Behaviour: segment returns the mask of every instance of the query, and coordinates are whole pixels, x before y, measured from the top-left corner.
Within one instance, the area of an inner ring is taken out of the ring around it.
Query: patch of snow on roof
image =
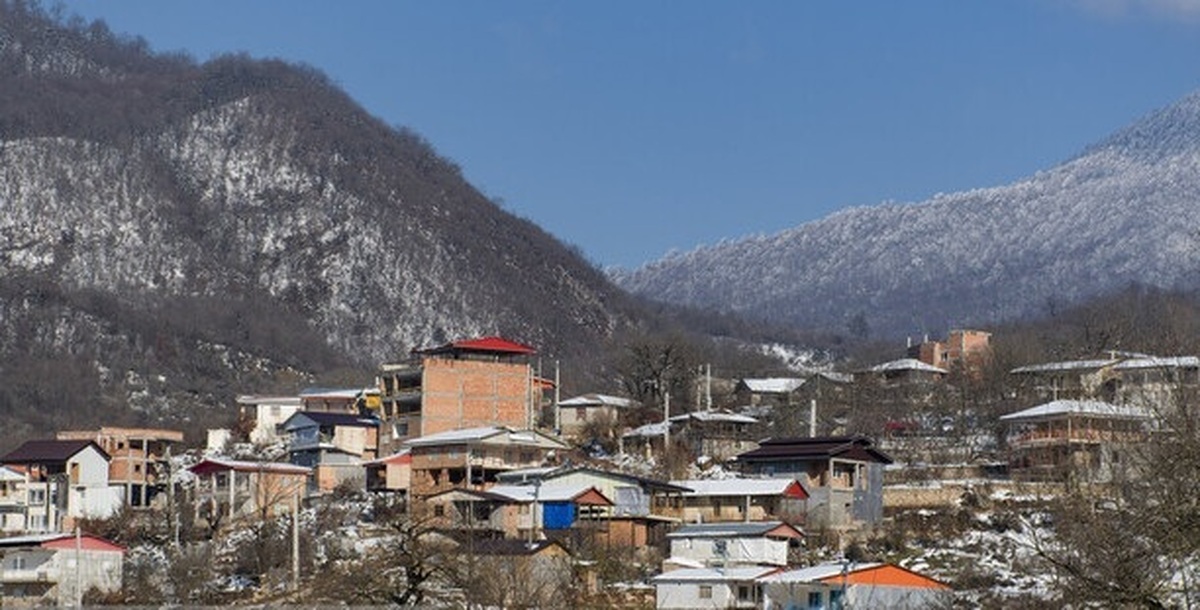
[[[593,487],[585,484],[565,485],[560,484],[556,485],[544,484],[539,486],[535,485],[496,485],[487,490],[490,493],[508,498],[517,502],[565,502],[570,501]]]
[[[698,411],[670,417],[670,421],[684,421],[690,419],[694,419],[699,421],[723,422],[753,424],[758,423],[758,420],[750,416],[720,411]]]
[[[1057,400],[1020,411],[1001,416],[1000,420],[1017,420],[1042,418],[1073,414],[1122,419],[1149,419],[1153,416],[1146,411],[1137,407],[1118,405],[1097,401]]]
[[[559,402],[559,406],[570,407],[609,406],[619,408],[630,408],[635,407],[639,404],[632,399],[595,393],[591,394],[586,394],[570,398]]]
[[[1115,364],[1120,361],[1115,359],[1097,359],[1095,360],[1085,360],[1056,362],[1025,366],[1014,369],[1010,372],[1016,374],[1025,373],[1052,372],[1078,370],[1089,370],[1098,369]]]
[[[751,391],[757,393],[789,393],[795,390],[804,384],[806,380],[803,378],[760,378],[756,379],[749,378],[740,380]]]
[[[948,374],[948,370],[933,366],[919,360],[911,358],[905,358],[879,364],[866,369],[870,372],[917,371],[944,374]]]
[[[657,423],[646,424],[627,432],[622,435],[625,438],[665,436],[667,429],[667,422],[655,422]]]
[[[782,495],[795,480],[786,478],[757,479],[729,478],[720,479],[674,480],[671,484],[691,489],[693,491],[682,494],[686,497],[731,496],[771,496]]]
[[[1183,357],[1149,357],[1135,358],[1123,361],[1115,365],[1114,369],[1124,370],[1152,368],[1200,368],[1200,358],[1192,356],[1185,356]]]
[[[451,430],[427,435],[407,440],[403,443],[408,446],[420,446],[447,443],[468,442],[482,440],[511,430],[507,428],[495,426],[480,427]]]
[[[848,574],[863,570],[875,568],[885,564],[879,563],[867,563],[842,565],[842,563],[826,563],[809,567],[786,571],[763,578],[763,582],[779,582],[783,583],[790,582],[802,583],[818,581],[843,574],[843,569]]]

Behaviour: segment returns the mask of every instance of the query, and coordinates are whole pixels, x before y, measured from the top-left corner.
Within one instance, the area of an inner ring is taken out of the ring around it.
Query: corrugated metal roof
[[[757,393],[789,393],[795,390],[804,384],[806,380],[803,378],[745,378],[740,381],[751,391]]]
[[[882,363],[871,367],[866,371],[876,373],[887,372],[914,371],[944,374],[948,374],[948,370],[933,366],[919,360],[910,358],[906,358]]]
[[[635,407],[639,404],[632,399],[602,394],[589,393],[558,402],[559,406],[568,407],[588,407],[609,406],[619,408],[630,408]]]
[[[207,458],[187,469],[196,474],[205,474],[213,472],[221,472],[231,470],[241,472],[268,472],[280,474],[298,474],[309,475],[312,469],[288,463],[272,462],[260,462],[236,460],[228,460],[216,458]]]
[[[687,420],[693,420],[705,422],[720,422],[750,424],[755,424],[759,421],[752,417],[746,415],[736,414],[725,411],[696,411],[671,417],[669,421],[676,422],[681,422]]]
[[[780,521],[771,521],[769,522],[728,522],[693,524],[684,525],[667,535],[668,538],[718,538],[741,537],[761,537],[781,528],[788,533],[778,536],[790,538],[804,536],[801,532],[793,527]]]
[[[470,442],[478,441],[510,431],[508,428],[493,426],[459,429],[431,434],[407,440],[403,444],[414,447],[449,443]]]
[[[799,484],[796,480],[788,478],[767,478],[761,479],[739,478],[724,479],[672,480],[672,484],[691,489],[692,491],[683,495],[687,497],[728,496],[782,496],[792,484]]]
[[[1048,363],[1019,367],[1009,372],[1014,374],[1083,370],[1093,370],[1102,368],[1115,364],[1120,361],[1116,359],[1095,359],[1093,360],[1086,360],[1068,361]]]
[[[1070,415],[1078,415],[1102,418],[1121,419],[1150,419],[1154,416],[1147,411],[1137,407],[1125,405],[1116,405],[1099,401],[1057,400],[1020,411],[1001,416],[1001,420],[1010,421],[1049,418]]]
[[[591,485],[581,484],[573,485],[551,484],[545,484],[540,486],[532,485],[497,485],[487,489],[489,493],[507,498],[515,502],[570,502],[590,491],[594,491],[611,505],[611,501]]]
[[[778,573],[762,579],[766,582],[816,582],[832,577],[878,567],[886,564],[880,563],[866,563],[845,565],[841,563],[827,563]]]
[[[1200,368],[1200,358],[1192,356],[1185,356],[1181,357],[1150,357],[1134,358],[1122,361],[1112,368],[1122,370],[1130,370],[1150,368]]]
[[[312,411],[301,411],[292,415],[282,424],[285,430],[296,428],[295,422],[305,418],[310,420],[320,426],[338,426],[371,427],[379,426],[379,420],[372,417],[364,417],[347,413]]]
[[[307,388],[300,393],[301,399],[327,398],[348,399],[358,398],[360,395],[377,394],[381,391],[375,387],[367,387],[365,388]]]
[[[729,568],[687,568],[675,570],[658,575],[650,580],[657,582],[725,582],[729,581],[742,582],[754,581],[779,571],[779,568],[750,567],[731,567]]]
[[[481,427],[453,430],[428,435],[404,441],[404,445],[410,447],[417,447],[450,444],[462,444],[488,441],[502,435],[506,435],[505,440],[514,445],[531,445],[550,448],[567,448],[565,444],[555,438],[530,430],[516,430],[501,426],[487,426]]]
[[[759,461],[789,459],[801,460],[812,459],[826,459],[836,457],[884,463],[892,463],[892,459],[880,450],[874,448],[872,441],[864,437],[809,437],[805,438],[779,438],[767,439],[759,442],[760,448],[736,456],[737,461]]]

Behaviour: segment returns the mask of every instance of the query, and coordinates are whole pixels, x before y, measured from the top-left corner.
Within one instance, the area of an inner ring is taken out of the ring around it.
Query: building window
[[[13,569],[18,571],[26,569],[26,559],[23,555],[19,555],[13,558]]]
[[[712,585],[700,585],[699,590],[699,599],[712,599]]]
[[[820,610],[822,607],[822,595],[820,591],[813,591],[808,593],[807,604],[807,608],[810,610]]]
[[[31,505],[44,505],[46,500],[46,493],[44,489],[30,489],[28,493],[28,503]]]
[[[740,601],[753,601],[754,597],[754,588],[750,585],[738,585],[737,590],[737,599]]]

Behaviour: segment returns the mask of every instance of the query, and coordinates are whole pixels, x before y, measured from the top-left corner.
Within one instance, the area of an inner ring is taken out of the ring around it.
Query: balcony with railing
[[[1145,434],[1141,430],[1083,427],[1040,427],[1033,429],[1025,430],[1009,437],[1008,443],[1011,449],[1026,449],[1053,445],[1119,443],[1136,442],[1145,438]]]

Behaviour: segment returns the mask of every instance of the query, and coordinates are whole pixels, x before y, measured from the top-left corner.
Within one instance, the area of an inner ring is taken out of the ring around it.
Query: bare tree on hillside
[[[1068,492],[1053,512],[1054,536],[1035,540],[1035,551],[1053,568],[1064,598],[1106,607],[1193,608],[1200,606],[1200,476],[1200,404],[1196,386],[1181,388],[1172,402],[1156,407],[1160,427],[1148,441],[1129,448],[1120,460],[1122,476],[1109,487],[1080,486]]]

